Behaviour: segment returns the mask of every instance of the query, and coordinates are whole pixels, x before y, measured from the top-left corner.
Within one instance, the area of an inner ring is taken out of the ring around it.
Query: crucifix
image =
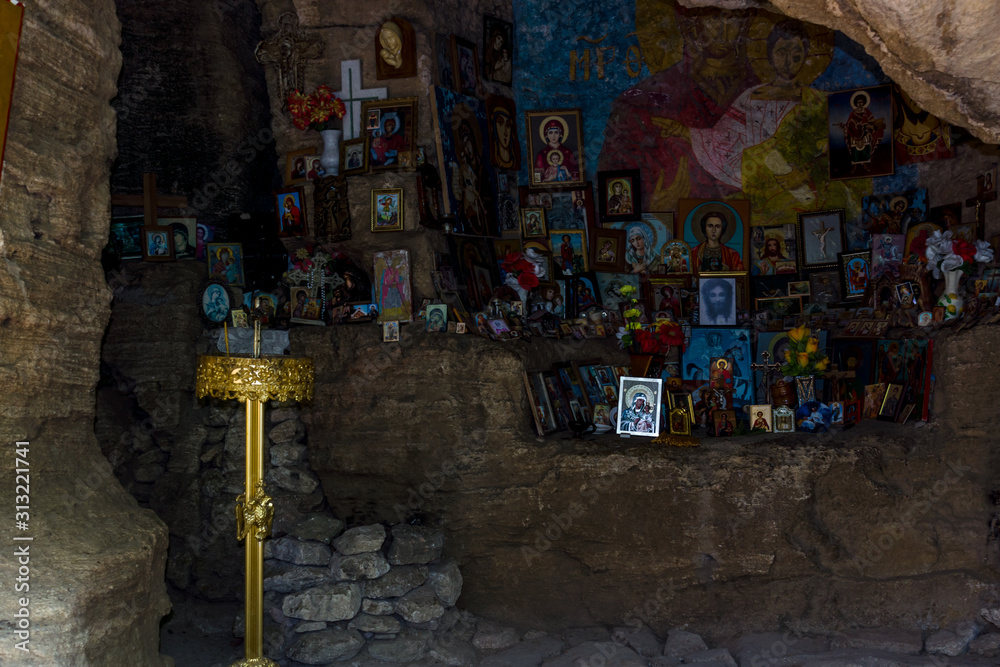
[[[977,176],[977,196],[966,200],[965,207],[975,207],[975,216],[979,234],[985,233],[985,203],[995,201],[997,197],[995,181],[996,175],[996,168],[995,166],[985,173]]]
[[[278,64],[279,87],[283,108],[287,103],[288,95],[294,90],[302,90],[304,86],[304,72],[306,61],[317,59],[322,56],[324,44],[319,35],[309,35],[299,27],[299,18],[295,12],[285,12],[278,17],[278,31],[269,39],[259,42],[255,51],[255,57],[260,64]]]
[[[843,379],[854,379],[856,375],[855,371],[849,370],[841,371],[836,364],[831,364],[830,369],[825,373],[824,378],[832,382],[830,392],[833,397],[832,400],[837,401],[842,401],[842,387],[839,381]]]
[[[818,228],[810,233],[817,237],[819,246],[819,255],[821,259],[826,259],[826,242],[825,238],[828,233],[834,229],[833,227],[825,228],[825,222],[821,219],[818,223]]]
[[[342,89],[334,94],[344,102],[346,109],[346,114],[343,120],[343,131],[345,140],[361,137],[361,118],[362,102],[387,99],[387,88],[364,89],[361,71],[361,60],[341,61],[341,81]]]
[[[764,351],[761,355],[764,363],[751,363],[750,367],[752,371],[762,371],[767,398],[767,403],[771,404],[771,377],[775,372],[779,370],[782,364],[777,362],[773,363],[769,363],[771,356],[768,351]]]

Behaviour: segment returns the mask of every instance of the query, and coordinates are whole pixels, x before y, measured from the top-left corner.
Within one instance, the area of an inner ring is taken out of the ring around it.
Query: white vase
[[[956,270],[944,271],[945,287],[941,296],[936,303],[944,309],[944,315],[945,319],[952,319],[959,316],[963,312],[964,300],[958,293],[959,287],[959,283],[962,273],[961,269],[954,269]]]
[[[527,298],[529,291],[521,286],[517,278],[509,273],[505,280],[505,284],[513,289],[518,295],[520,300],[527,306]]]
[[[334,176],[339,175],[340,155],[340,142],[342,134],[341,130],[328,129],[319,131],[323,141],[323,149],[320,158],[320,162],[324,169],[324,175],[329,176]]]

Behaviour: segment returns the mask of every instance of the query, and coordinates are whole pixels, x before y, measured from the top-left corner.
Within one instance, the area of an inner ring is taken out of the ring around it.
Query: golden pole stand
[[[235,509],[237,521],[237,540],[246,540],[245,551],[245,658],[234,663],[231,667],[278,667],[277,663],[263,656],[263,541],[270,536],[273,513],[273,500],[266,494],[263,477],[264,400],[307,401],[312,399],[314,386],[314,366],[311,358],[259,357],[259,319],[255,324],[254,357],[222,356],[199,356],[196,379],[196,393],[199,399],[208,396],[225,400],[240,400],[246,403],[246,459],[245,492],[237,498]]]

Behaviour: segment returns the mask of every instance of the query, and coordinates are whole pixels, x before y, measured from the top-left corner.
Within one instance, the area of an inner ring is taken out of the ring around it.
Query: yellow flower
[[[636,292],[636,288],[632,285],[624,285],[618,289],[622,295],[627,297]]]
[[[808,334],[808,329],[805,325],[789,330],[788,336],[790,341],[797,343]]]
[[[815,363],[815,371],[825,371],[829,362],[829,358],[825,358]]]
[[[624,317],[629,318],[638,318],[641,314],[641,310],[633,308],[627,310],[623,312]]]
[[[809,361],[809,355],[804,352],[798,352],[797,355],[797,360],[798,364],[802,367],[806,367]]]
[[[788,364],[792,362],[792,352],[790,349],[786,349],[785,352],[785,360]]]
[[[806,348],[806,352],[810,354],[816,352],[818,349],[818,338],[814,337],[810,337],[807,344]]]

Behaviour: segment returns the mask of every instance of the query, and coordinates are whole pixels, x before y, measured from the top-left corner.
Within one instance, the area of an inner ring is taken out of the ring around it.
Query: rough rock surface
[[[118,43],[120,27],[112,0],[70,4],[45,0],[26,7],[0,189],[0,381],[5,390],[0,412],[0,464],[10,477],[0,488],[0,502],[11,513],[15,505],[15,441],[29,441],[30,525],[21,535],[35,537],[30,544],[30,654],[16,649],[10,622],[20,607],[14,590],[0,598],[0,618],[5,620],[7,640],[0,645],[0,663],[43,665],[95,663],[159,665],[158,620],[170,610],[163,580],[168,536],[163,523],[147,510],[141,510],[115,480],[94,436],[94,388],[98,379],[100,345],[109,317],[110,292],[99,259],[108,234],[109,166],[115,150],[115,116],[111,104],[121,63]],[[0,562],[0,578],[14,586],[18,565],[12,545]]]
[[[932,599],[934,622],[944,627],[977,614],[995,587],[996,544],[986,529],[996,509],[989,500],[997,465],[988,450],[986,426],[1000,416],[996,402],[983,402],[982,369],[1000,363],[1000,329],[980,327],[935,341],[936,421],[921,428],[867,422],[844,433],[704,439],[700,448],[667,450],[609,436],[586,442],[532,436],[521,376],[523,368],[547,368],[554,360],[613,356],[612,344],[500,345],[472,337],[411,334],[390,347],[366,329],[292,331],[293,351],[313,356],[319,368],[316,406],[335,404],[363,417],[345,422],[324,410],[304,406],[312,462],[336,515],[390,523],[439,517],[446,531],[446,556],[457,559],[464,579],[461,604],[472,611],[509,623],[559,632],[567,626],[611,625],[640,615],[659,636],[680,624],[711,638],[773,629],[792,617],[796,630],[836,631],[860,626],[923,629]],[[426,408],[402,422],[395,417],[419,395]],[[393,392],[385,392],[385,374],[393,376]],[[473,359],[479,374],[467,373]]]
[[[948,121],[967,128],[985,142],[1000,143],[1000,97],[996,92],[995,79],[990,75],[992,63],[1000,52],[998,37],[998,17],[992,6],[973,0],[954,0],[950,2],[900,3],[890,0],[830,0],[820,3],[804,0],[680,0],[681,4],[689,6],[713,6],[734,9],[749,7],[763,7],[841,31],[864,48],[877,61],[888,76],[903,87],[924,109]]]

